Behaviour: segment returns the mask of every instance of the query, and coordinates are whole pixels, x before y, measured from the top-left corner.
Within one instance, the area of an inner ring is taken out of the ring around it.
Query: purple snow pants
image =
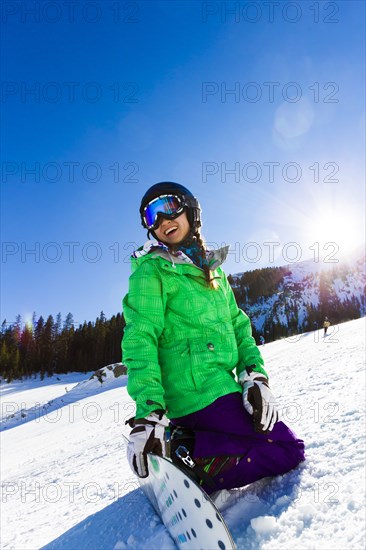
[[[237,465],[213,478],[216,487],[203,486],[207,493],[222,489],[228,489],[244,486],[264,477],[283,474],[297,466],[301,461],[305,460],[304,451],[304,442],[296,437],[294,433],[281,421],[277,422],[270,434],[261,434],[254,431],[252,417],[244,408],[241,394],[237,392],[226,395],[218,399],[203,409],[183,417],[172,419],[173,423],[194,430],[196,436],[195,440],[194,457],[243,456]]]

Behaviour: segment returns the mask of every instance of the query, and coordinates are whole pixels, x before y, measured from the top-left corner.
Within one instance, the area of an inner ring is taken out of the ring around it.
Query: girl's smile
[[[158,240],[172,245],[177,244],[184,240],[188,235],[190,231],[190,226],[187,217],[186,212],[184,212],[179,216],[173,220],[166,218],[162,217],[158,228],[154,230],[156,237],[157,235]]]

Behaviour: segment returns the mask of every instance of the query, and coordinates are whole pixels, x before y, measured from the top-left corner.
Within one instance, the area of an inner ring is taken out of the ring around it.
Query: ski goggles
[[[162,195],[152,200],[144,207],[142,215],[143,223],[147,229],[156,229],[159,224],[159,215],[166,217],[170,219],[174,219],[182,213],[185,205],[181,198],[178,196],[170,194]]]

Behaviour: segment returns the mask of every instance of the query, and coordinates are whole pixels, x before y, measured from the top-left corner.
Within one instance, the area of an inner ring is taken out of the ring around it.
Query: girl
[[[172,429],[170,456],[182,469],[189,465],[207,492],[243,486],[266,476],[282,474],[295,467],[304,459],[304,445],[278,417],[276,403],[269,386],[262,356],[252,336],[249,318],[237,306],[233,292],[221,267],[228,253],[229,246],[213,251],[206,251],[200,232],[201,211],[198,201],[184,186],[169,181],[152,185],[142,199],[140,209],[141,223],[154,238],[132,254],[132,273],[129,283],[129,291],[122,302],[126,324],[122,343],[123,361],[128,366],[128,392],[136,403],[136,416],[133,420],[127,457],[133,470],[140,478],[148,475],[146,453],[166,454],[164,432],[170,421]]]

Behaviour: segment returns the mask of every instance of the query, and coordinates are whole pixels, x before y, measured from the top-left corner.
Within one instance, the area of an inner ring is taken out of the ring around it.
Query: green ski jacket
[[[210,252],[208,257],[210,268],[218,283],[217,290],[208,287],[203,270],[193,264],[189,258],[181,252],[179,257],[173,257],[165,246],[158,245],[157,241],[150,241],[133,254],[139,257],[131,257],[132,265],[128,294],[123,298],[123,309],[126,325],[122,342],[123,363],[128,367],[128,393],[136,402],[136,418],[144,418],[154,410],[164,408],[169,418],[181,417],[204,408],[220,397],[233,392],[241,392],[242,388],[236,379],[246,366],[255,365],[255,370],[267,376],[263,366],[263,359],[252,335],[249,317],[237,306],[234,295],[226,276],[220,265],[226,258],[229,247]]]

